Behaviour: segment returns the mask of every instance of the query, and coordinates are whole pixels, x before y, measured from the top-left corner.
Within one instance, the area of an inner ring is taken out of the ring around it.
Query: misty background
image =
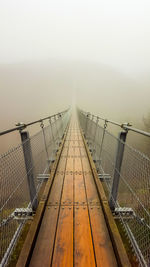
[[[124,1],[114,0],[75,0],[63,0],[59,1],[37,0],[0,0],[0,7],[0,127],[0,131],[13,127],[17,121],[26,123],[61,111],[69,106],[76,105],[85,110],[100,116],[120,122],[131,122],[135,127],[147,130],[142,118],[147,118],[150,108],[149,102],[150,96],[150,2],[146,0],[128,0]],[[0,152],[4,152],[19,141],[17,134],[10,134],[7,138],[1,137],[0,144]],[[142,139],[138,148],[139,139],[135,140],[135,133],[130,142],[136,147],[146,153],[150,152],[148,139]]]

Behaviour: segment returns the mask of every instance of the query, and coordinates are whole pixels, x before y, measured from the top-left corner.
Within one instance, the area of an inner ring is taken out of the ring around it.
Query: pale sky
[[[126,72],[150,72],[150,0],[56,0],[0,0],[0,63],[7,63],[38,60],[55,59],[72,59],[94,61],[112,66],[117,69]]]

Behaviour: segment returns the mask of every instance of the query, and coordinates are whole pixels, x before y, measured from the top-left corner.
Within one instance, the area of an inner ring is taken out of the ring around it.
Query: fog
[[[81,108],[104,117],[121,122],[128,121],[132,123],[135,127],[144,128],[143,117],[147,115],[150,110],[149,100],[150,96],[150,2],[146,0],[128,0],[124,1],[114,0],[100,0],[78,1],[66,0],[58,1],[12,0],[0,0],[0,90],[1,94],[0,109],[0,119],[1,131],[14,126],[16,122],[20,121],[27,122],[41,118],[55,113],[75,104]],[[8,141],[0,142],[2,151],[6,150]],[[13,143],[14,139],[9,139],[9,144]]]

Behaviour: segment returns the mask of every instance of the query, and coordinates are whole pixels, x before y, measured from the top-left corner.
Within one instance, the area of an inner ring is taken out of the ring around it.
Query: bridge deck
[[[105,221],[97,191],[91,170],[87,154],[77,121],[73,119],[70,125],[65,142],[54,180],[46,206],[43,217],[29,264],[29,266],[41,267],[42,266],[62,266],[66,267],[77,266],[100,266],[104,267],[111,266],[118,266],[117,262],[111,241]]]

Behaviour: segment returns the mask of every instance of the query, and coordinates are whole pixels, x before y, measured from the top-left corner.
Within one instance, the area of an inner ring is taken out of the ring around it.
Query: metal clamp
[[[99,179],[103,182],[103,181],[110,182],[111,181],[111,177],[110,174],[104,174],[106,173],[102,174],[98,174]]]
[[[47,181],[50,175],[51,174],[38,174],[37,178],[38,182],[42,182],[45,181],[43,182]]]
[[[135,218],[135,214],[132,208],[128,207],[118,207],[114,209],[113,214],[115,219],[120,219],[120,217],[127,220]]]
[[[41,122],[40,126],[43,130],[44,127],[44,124],[42,119]]]
[[[15,209],[15,210],[13,214],[14,214],[14,219],[18,221],[19,219],[19,221],[22,220],[27,220],[32,218],[33,214],[34,214],[32,209],[30,208],[19,208]]]
[[[16,123],[16,126],[20,128],[18,129],[20,132],[26,128],[27,127],[26,124],[22,123],[24,122],[18,122],[20,123]]]
[[[131,124],[126,122],[122,124],[121,127],[122,128],[123,128],[127,133],[129,129],[125,128],[127,127],[131,127],[133,125]]]
[[[108,124],[108,120],[106,119],[105,118],[104,129],[106,129]]]

